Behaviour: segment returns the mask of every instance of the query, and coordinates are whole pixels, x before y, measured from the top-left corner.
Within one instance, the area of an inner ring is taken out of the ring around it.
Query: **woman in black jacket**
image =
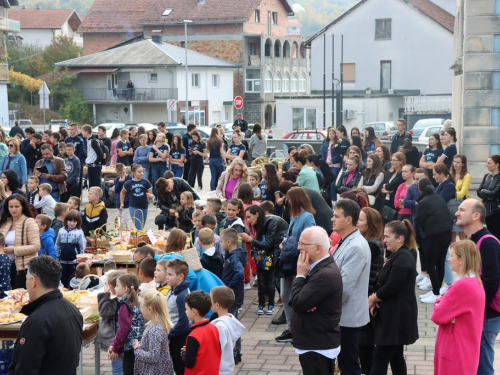
[[[385,195],[384,205],[394,209],[394,200],[397,189],[404,181],[402,177],[402,170],[403,166],[407,164],[406,159],[404,154],[400,152],[395,152],[391,157],[391,168],[386,176],[386,183],[382,186],[381,193]]]
[[[363,186],[363,176],[359,168],[360,160],[356,157],[350,157],[346,162],[346,171],[342,173],[340,178],[337,183],[336,188],[338,195],[344,192],[355,188],[359,188]]]
[[[417,324],[418,312],[416,301],[415,288],[416,266],[415,259],[408,249],[415,247],[415,233],[409,220],[393,221],[385,225],[384,236],[384,242],[388,251],[392,253],[388,260],[377,275],[374,286],[374,293],[369,296],[369,306],[371,314],[374,318],[375,328],[375,348],[373,356],[373,362],[370,375],[386,375],[390,363],[393,375],[407,375],[407,368],[403,353],[404,345],[412,345],[418,338],[418,328]]]
[[[426,263],[426,268],[432,284],[432,291],[421,297],[423,303],[434,303],[439,296],[439,292],[444,278],[444,270],[447,250],[452,240],[453,219],[445,201],[442,197],[434,193],[431,181],[427,178],[424,178],[419,181],[418,185],[421,195],[417,198],[416,203],[418,203],[416,214],[414,219],[415,225],[422,229],[425,236],[424,243]],[[421,287],[425,290],[430,290],[423,287]]]
[[[477,191],[477,195],[481,198],[486,208],[486,221],[487,229],[500,240],[500,172],[500,155],[492,155],[487,161],[487,165],[488,173],[484,177]]]
[[[363,188],[367,195],[370,202],[370,206],[380,212],[382,212],[384,201],[385,195],[380,192],[382,185],[385,180],[385,171],[380,161],[379,157],[375,154],[370,154],[367,159],[366,168],[364,173]]]

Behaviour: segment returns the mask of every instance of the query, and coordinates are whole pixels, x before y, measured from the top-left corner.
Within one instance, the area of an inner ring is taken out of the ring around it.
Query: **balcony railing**
[[[404,98],[405,102],[405,113],[451,113],[452,107],[452,95],[443,95],[441,96],[410,96]]]
[[[9,19],[4,17],[0,17],[0,31],[16,32],[20,32],[20,22],[16,20]]]
[[[101,88],[76,88],[83,96],[85,100],[95,102],[120,101],[143,102],[165,101],[169,99],[178,99],[178,89],[166,88],[143,88],[123,89],[113,88],[115,89]]]

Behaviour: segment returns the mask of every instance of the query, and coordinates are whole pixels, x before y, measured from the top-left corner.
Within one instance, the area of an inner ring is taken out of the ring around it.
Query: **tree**
[[[93,119],[92,114],[87,103],[82,96],[76,89],[72,89],[64,104],[59,108],[59,112],[62,117],[70,119],[79,123],[91,123]]]
[[[29,45],[31,44],[22,45],[16,41],[10,40],[7,43],[7,50],[9,66],[14,68],[17,72],[25,74],[32,77],[36,77],[48,72],[52,69],[48,66],[43,58],[43,48],[37,45]]]
[[[51,92],[51,96],[54,110],[56,110],[64,105],[65,105],[66,98],[70,97],[72,92],[71,83],[77,76],[69,76],[66,69],[62,72],[58,67],[51,73],[51,77],[47,78],[49,88]]]
[[[39,90],[43,82],[43,81],[33,78],[25,74],[17,72],[11,67],[9,71],[9,80],[13,91],[15,86],[19,87],[19,97],[22,105],[24,102],[24,92],[25,88],[28,92],[32,93]]]
[[[53,68],[55,63],[71,59],[78,57],[83,53],[83,49],[75,44],[72,38],[65,36],[60,36],[53,38],[52,43],[47,47],[45,49],[43,53],[43,59],[47,65],[51,69]]]

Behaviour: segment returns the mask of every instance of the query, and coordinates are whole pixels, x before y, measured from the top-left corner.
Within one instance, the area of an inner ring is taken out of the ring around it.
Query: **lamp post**
[[[188,90],[188,46],[187,31],[187,27],[188,23],[192,23],[194,21],[190,20],[183,20],[185,31],[185,67],[186,83],[185,81],[186,86],[185,88],[186,92],[185,113],[185,118],[186,126],[189,122],[189,111]]]
[[[336,91],[335,89],[340,85],[340,81],[338,79],[334,78],[333,80],[332,78],[332,126],[337,127],[336,119],[334,114],[335,112],[335,101]]]

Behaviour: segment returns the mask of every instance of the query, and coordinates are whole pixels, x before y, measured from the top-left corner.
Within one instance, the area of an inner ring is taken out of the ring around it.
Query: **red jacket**
[[[221,350],[219,340],[219,332],[216,326],[210,323],[208,319],[203,320],[203,321],[196,323],[191,326],[192,331],[187,338],[186,342],[185,363],[185,375],[218,375],[221,358]]]

